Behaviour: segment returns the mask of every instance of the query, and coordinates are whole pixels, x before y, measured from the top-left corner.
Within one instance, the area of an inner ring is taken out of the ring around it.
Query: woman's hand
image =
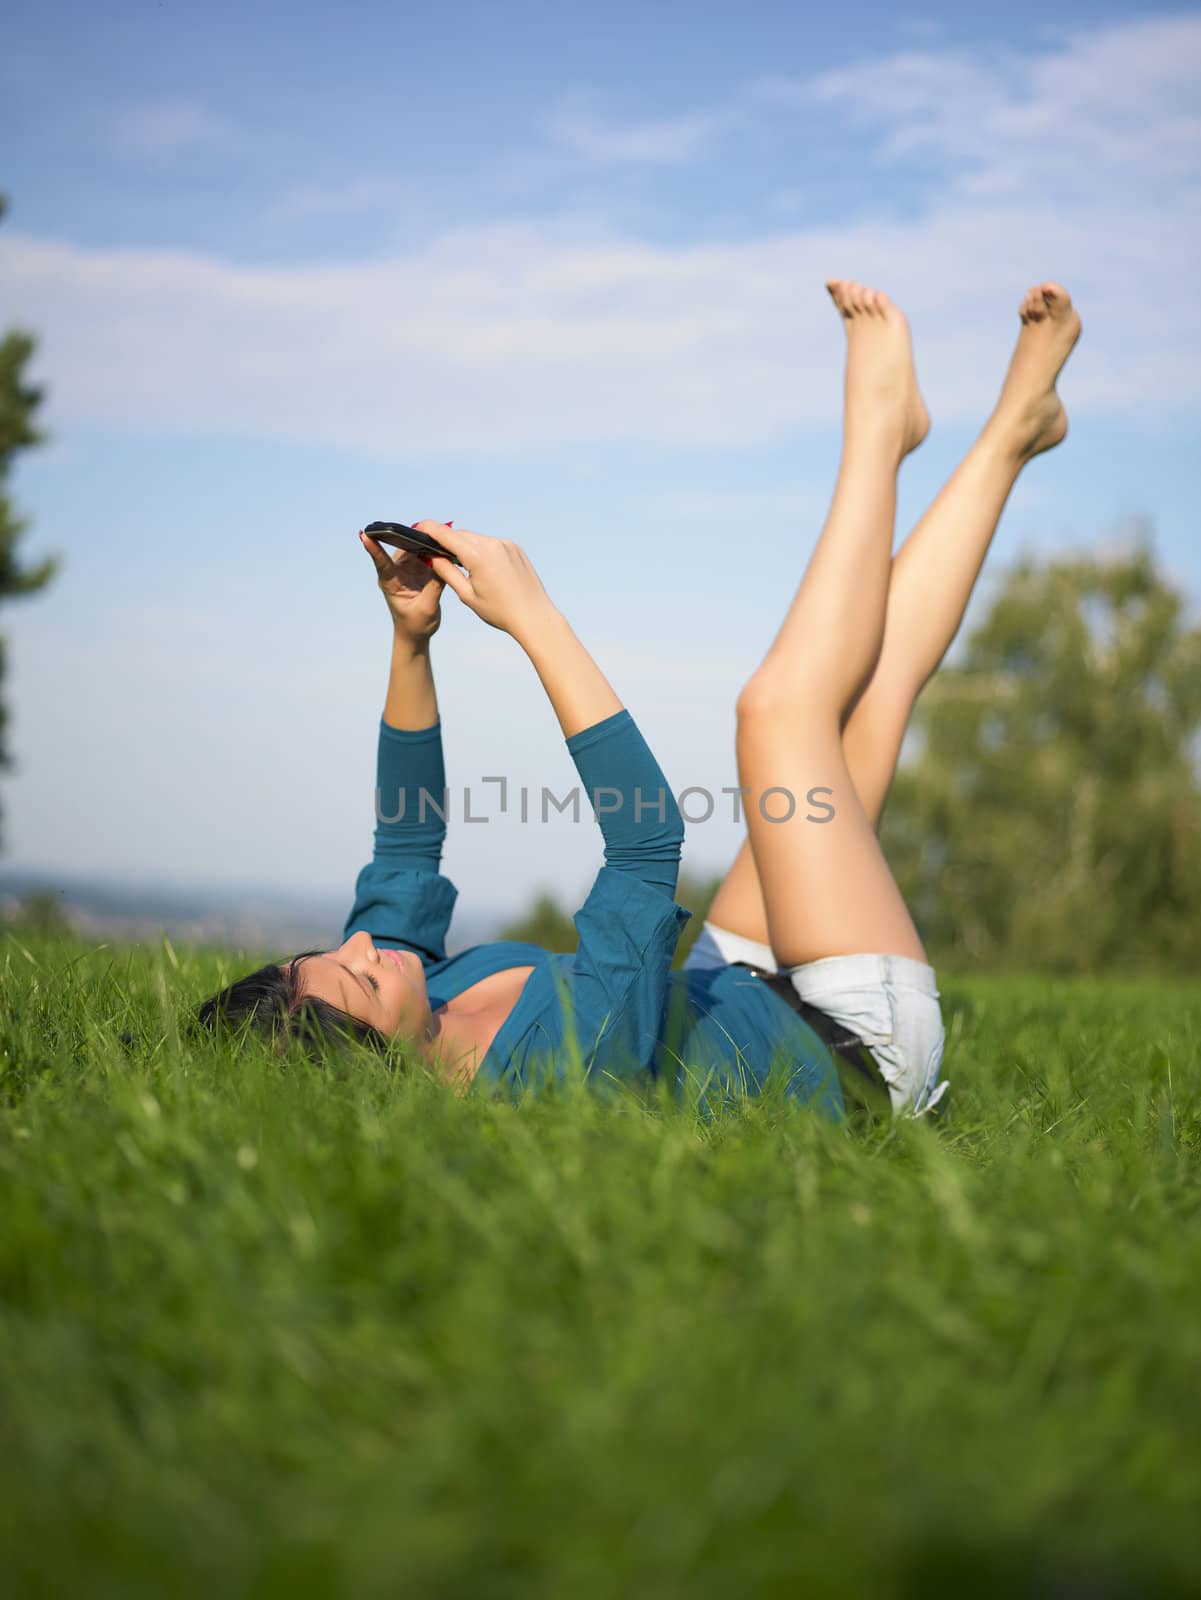
[[[531,635],[558,615],[527,554],[515,542],[427,522],[420,527],[452,552],[466,571],[442,557],[431,557],[431,568],[480,619],[514,637],[520,643],[526,643]]]
[[[440,605],[444,582],[422,558],[410,552],[398,551],[394,556],[367,534],[360,532],[359,537],[375,566],[379,586],[391,613],[395,629],[400,636],[414,643],[430,638],[438,629],[441,619]],[[442,528],[442,524],[424,522],[411,525],[426,533]]]
[[[528,655],[543,684],[566,738],[622,710],[622,704],[602,673],[549,598],[527,554],[513,542],[427,522],[421,528],[450,550],[467,571],[442,557],[430,558],[434,570],[468,607],[489,624],[510,634]]]

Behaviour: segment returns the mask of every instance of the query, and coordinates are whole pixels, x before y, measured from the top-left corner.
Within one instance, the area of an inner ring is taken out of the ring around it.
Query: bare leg
[[[842,722],[874,672],[883,644],[899,464],[927,433],[929,421],[918,390],[907,321],[885,295],[842,281],[829,286],[846,325],[848,342],[842,458],[831,511],[791,607],[766,657],[738,698],[737,747],[740,783],[747,789],[747,829],[763,893],[772,950],[781,966],[795,966],[824,956],[883,951],[924,961],[924,951],[847,769],[842,743]],[[818,788],[833,809],[832,821],[815,822],[807,796]]]
[[[1027,461],[1062,441],[1067,431],[1066,415],[1053,385],[1080,333],[1080,320],[1062,286],[1048,282],[1030,289],[1020,307],[1022,330],[1000,400],[983,433],[892,562],[883,645],[873,674],[843,726],[843,746],[849,775],[872,825],[877,827],[913,703],[953,640],[1013,483]],[[762,944],[769,943],[767,913],[749,839],[744,842],[709,911],[710,922]]]
[[[894,559],[883,647],[876,671],[843,729],[847,762],[867,815],[878,825],[913,705],[954,640],[1012,487],[1026,462],[1064,440],[1068,419],[1055,388],[1057,377],[1079,336],[1082,324],[1064,288],[1047,282],[1029,290],[1020,309],[1022,329],[998,405],[977,441]]]

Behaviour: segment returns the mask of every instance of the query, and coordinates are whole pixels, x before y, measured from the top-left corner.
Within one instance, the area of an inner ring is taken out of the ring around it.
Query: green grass
[[[778,1102],[737,1105],[708,1120],[659,1104],[566,1093],[515,1107],[451,1094],[358,1053],[338,1071],[178,1042],[177,1018],[243,961],[211,953],[107,950],[9,935],[0,946],[0,1564],[6,1596],[194,1596],[733,1597],[767,1595],[1165,1596],[1200,1589],[1201,1406],[1201,989],[1148,983],[948,980],[950,1108],[944,1120],[852,1135]]]

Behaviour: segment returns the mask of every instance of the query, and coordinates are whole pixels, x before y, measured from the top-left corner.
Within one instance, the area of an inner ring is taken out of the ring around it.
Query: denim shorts
[[[917,1115],[934,1109],[949,1086],[939,1080],[945,1037],[934,971],[930,965],[908,957],[883,954],[860,954],[822,958],[787,970],[798,996],[852,1030],[871,1051],[887,1084],[895,1115]],[[705,969],[743,961],[773,973],[780,970],[770,947],[706,923],[684,964],[685,969]]]

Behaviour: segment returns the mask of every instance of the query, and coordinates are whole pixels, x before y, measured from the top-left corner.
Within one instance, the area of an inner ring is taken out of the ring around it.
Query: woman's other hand
[[[375,567],[379,586],[392,616],[395,629],[404,638],[416,642],[430,638],[438,629],[441,619],[440,605],[444,582],[425,560],[410,552],[398,551],[393,555],[366,533],[360,532],[359,537]],[[438,538],[443,525],[427,521],[411,525]]]
[[[449,586],[466,606],[488,624],[504,631],[522,643],[557,614],[531,561],[522,548],[512,541],[426,522],[419,526],[453,553],[466,571],[442,557],[431,557],[431,569]]]

